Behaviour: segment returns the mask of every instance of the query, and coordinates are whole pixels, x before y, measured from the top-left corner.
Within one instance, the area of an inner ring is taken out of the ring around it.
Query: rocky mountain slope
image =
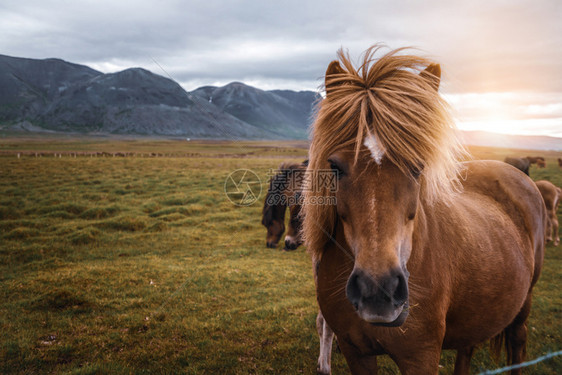
[[[303,92],[285,91],[264,91],[238,82],[234,82],[222,87],[205,87],[195,90],[193,94],[202,97],[223,111],[245,122],[270,132],[278,134],[287,138],[305,138],[308,125],[311,123],[314,105],[319,99],[318,94],[308,91]]]
[[[58,59],[36,60],[0,56],[0,124],[3,128],[33,131],[51,131],[89,133],[184,136],[198,138],[233,139],[297,139],[306,137],[312,109],[318,95],[312,92],[267,92],[239,83],[234,83],[221,87],[204,87],[189,93],[174,81],[140,68],[132,68],[117,73],[105,74],[81,65],[73,64]]]
[[[50,59],[40,60],[12,57],[0,55],[0,123],[19,121],[26,118],[33,118],[40,114],[49,103],[63,91],[75,84],[103,74],[86,66],[69,63],[59,59]]]

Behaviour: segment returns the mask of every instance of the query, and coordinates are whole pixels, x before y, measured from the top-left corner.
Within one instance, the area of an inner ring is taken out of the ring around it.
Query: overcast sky
[[[158,74],[169,75],[189,91],[204,85],[223,85],[232,81],[241,81],[262,89],[318,90],[327,66],[341,46],[348,49],[354,57],[375,43],[383,43],[392,48],[411,46],[419,48],[422,54],[440,62],[444,71],[442,91],[452,104],[460,127],[471,130],[483,129],[500,132],[562,136],[562,0],[480,0],[462,1],[447,0],[335,1],[329,0],[269,1],[263,0],[113,1],[99,0],[93,1],[3,0],[0,4],[0,54],[20,57],[41,58],[55,57],[89,66],[103,72],[113,72],[131,67],[142,67]]]

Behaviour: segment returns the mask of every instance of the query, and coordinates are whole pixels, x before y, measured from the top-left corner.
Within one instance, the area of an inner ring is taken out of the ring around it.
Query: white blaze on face
[[[385,150],[383,146],[382,146],[374,135],[370,135],[370,136],[365,137],[364,144],[370,151],[373,158],[376,162],[376,163],[380,165],[385,152]]]

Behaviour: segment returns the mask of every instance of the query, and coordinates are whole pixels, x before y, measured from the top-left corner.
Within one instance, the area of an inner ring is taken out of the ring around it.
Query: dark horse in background
[[[513,166],[522,171],[529,176],[529,171],[531,164],[536,164],[540,168],[546,168],[546,163],[544,157],[538,156],[533,157],[529,156],[524,158],[512,157],[506,157],[503,161]]]
[[[546,207],[534,182],[522,172],[497,161],[462,161],[467,155],[458,140],[445,102],[439,94],[440,66],[420,57],[404,55],[402,50],[392,51],[375,61],[376,48],[367,51],[359,68],[354,67],[349,57],[340,50],[339,60],[330,63],[325,76],[326,98],[321,104],[313,128],[305,188],[303,232],[306,246],[313,259],[318,304],[326,322],[336,335],[341,350],[353,374],[377,374],[377,355],[387,354],[394,360],[403,374],[437,374],[442,349],[456,349],[455,375],[469,374],[471,356],[479,344],[491,340],[497,353],[505,342],[508,365],[524,361],[527,336],[527,320],[531,308],[532,290],[539,277],[543,261],[547,220]],[[321,171],[331,170],[339,182],[337,188],[332,190],[318,183]],[[327,197],[336,197],[331,205],[309,204]],[[513,369],[511,374],[520,374],[521,369]]]
[[[271,177],[267,194],[265,198],[262,214],[262,224],[267,228],[266,245],[269,248],[276,248],[285,230],[285,214],[288,207],[290,214],[290,218],[287,233],[285,237],[285,245],[284,250],[295,250],[302,244],[301,233],[301,224],[302,220],[300,216],[301,203],[300,205],[302,187],[307,165],[307,161],[300,163],[283,163],[279,166],[275,175]]]

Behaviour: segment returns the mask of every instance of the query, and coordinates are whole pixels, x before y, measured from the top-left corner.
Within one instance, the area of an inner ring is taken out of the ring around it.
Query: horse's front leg
[[[470,363],[474,349],[474,347],[468,347],[457,350],[457,355],[454,368],[454,375],[468,375],[470,370]]]
[[[399,368],[402,375],[417,375],[421,374],[428,375],[434,375],[438,374],[441,351],[441,344],[432,348],[421,349],[417,351],[409,353],[403,353],[399,356],[395,356],[391,355],[391,358],[395,361]]]
[[[350,370],[351,374],[356,375],[376,375],[378,371],[377,359],[375,355],[362,355],[353,344],[348,343],[346,340],[338,340],[338,345],[341,351],[345,358]]]
[[[319,311],[317,317],[316,325],[320,341],[320,351],[318,361],[317,370],[317,374],[326,375],[331,374],[331,357],[332,345],[334,334],[333,332],[323,317],[321,311]]]

